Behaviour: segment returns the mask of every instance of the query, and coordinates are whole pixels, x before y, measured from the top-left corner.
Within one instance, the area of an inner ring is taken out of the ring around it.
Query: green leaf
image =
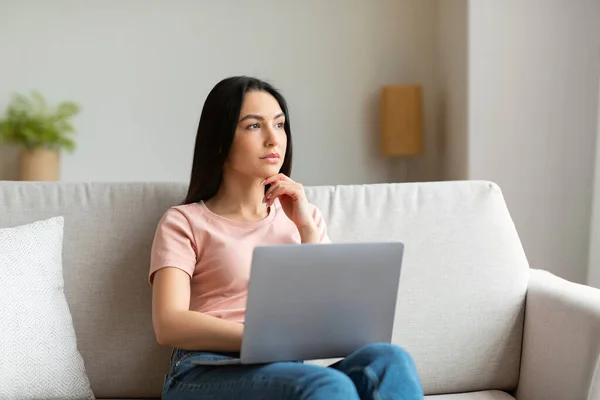
[[[0,120],[0,142],[12,143],[27,148],[49,148],[58,150],[63,149],[70,152],[75,148],[75,142],[71,137],[75,131],[71,119],[80,112],[80,108],[75,102],[62,101],[55,109],[51,109],[40,92],[32,91],[29,97],[18,93],[13,95],[9,104]]]
[[[61,147],[67,151],[69,152],[73,152],[76,146],[74,141],[72,139],[66,138],[61,138],[60,143]]]
[[[62,120],[70,118],[77,114],[79,112],[79,108],[76,104],[69,102],[63,102],[58,106],[56,114],[55,114],[57,118]]]

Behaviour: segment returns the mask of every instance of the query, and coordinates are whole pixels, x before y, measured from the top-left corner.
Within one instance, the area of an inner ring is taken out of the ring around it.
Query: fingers
[[[266,185],[271,184],[278,181],[288,181],[295,182],[290,178],[288,177],[284,174],[281,173],[274,175],[263,180],[262,185]]]
[[[277,197],[281,196],[281,195],[285,194],[285,188],[278,185],[275,189],[270,191],[269,193],[265,194],[263,201],[267,206],[271,206]]]
[[[271,206],[276,198],[283,195],[287,195],[295,199],[299,197],[302,191],[302,186],[296,182],[276,181],[267,191],[263,200],[268,206]]]
[[[265,193],[265,198],[270,197],[274,190],[280,187],[284,187],[288,190],[295,191],[300,190],[302,189],[302,185],[288,178],[288,180],[275,180],[275,182],[271,184],[269,188]]]

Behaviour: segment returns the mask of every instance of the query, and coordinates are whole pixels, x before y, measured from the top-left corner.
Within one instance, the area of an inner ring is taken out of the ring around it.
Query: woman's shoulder
[[[161,225],[167,223],[185,224],[193,228],[197,229],[205,225],[202,223],[203,219],[203,213],[201,207],[196,203],[192,203],[188,204],[170,206],[164,213],[159,223]]]
[[[170,206],[164,213],[163,218],[173,217],[177,218],[186,217],[186,218],[191,217],[196,217],[201,215],[201,210],[197,203],[192,203],[188,204]]]
[[[201,247],[201,243],[206,237],[206,235],[211,233],[211,225],[207,223],[206,219],[201,209],[197,203],[178,205],[172,206],[167,209],[162,216],[158,224],[155,235],[172,241],[189,243],[197,250]]]
[[[198,203],[191,203],[187,204],[177,205],[172,206],[166,211],[167,213],[171,212],[172,213],[174,212],[179,213],[185,215],[200,215],[201,213],[201,208]]]

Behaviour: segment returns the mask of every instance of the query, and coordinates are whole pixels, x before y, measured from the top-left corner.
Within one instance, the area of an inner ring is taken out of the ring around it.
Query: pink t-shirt
[[[165,267],[176,267],[186,272],[191,277],[191,289],[190,310],[237,322],[244,322],[247,296],[247,291],[253,248],[259,245],[268,245],[300,243],[301,239],[297,227],[285,214],[277,199],[266,218],[257,222],[236,222],[220,216],[210,211],[203,202],[171,207],[162,217],[157,228],[152,248],[149,281],[152,285],[154,272]],[[319,209],[313,205],[313,217],[318,227],[322,243],[329,243],[324,220]]]

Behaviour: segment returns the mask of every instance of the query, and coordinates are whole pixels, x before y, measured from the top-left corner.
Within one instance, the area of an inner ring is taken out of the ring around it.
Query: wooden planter
[[[19,159],[19,179],[23,181],[56,181],[60,179],[60,157],[58,152],[56,151],[44,149],[36,149],[32,150],[25,150],[21,152]]]

